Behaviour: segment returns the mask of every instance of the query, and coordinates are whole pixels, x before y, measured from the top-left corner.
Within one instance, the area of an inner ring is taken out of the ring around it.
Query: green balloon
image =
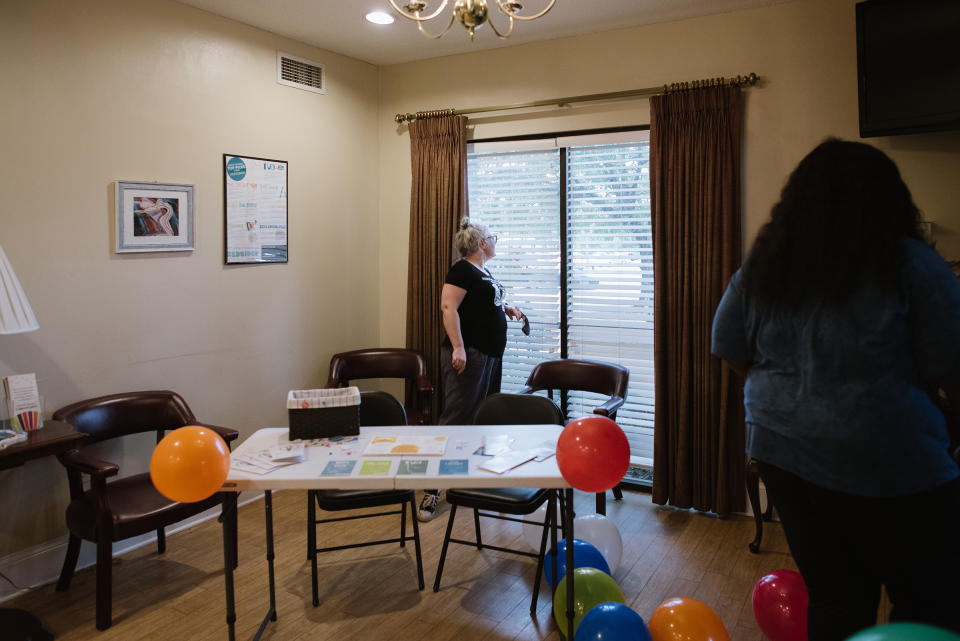
[[[605,602],[613,602],[624,603],[624,597],[619,587],[610,575],[598,569],[590,567],[582,567],[574,569],[574,632],[587,612],[595,606]],[[567,599],[567,575],[560,580],[554,595],[553,606],[555,620],[564,635],[567,631],[567,619],[566,615]]]
[[[895,623],[886,625],[876,626],[859,632],[847,639],[847,641],[960,641],[960,635],[938,628],[926,625],[909,623]]]

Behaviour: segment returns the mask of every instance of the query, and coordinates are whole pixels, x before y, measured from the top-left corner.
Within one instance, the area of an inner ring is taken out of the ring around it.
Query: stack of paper
[[[536,454],[530,451],[508,451],[482,463],[477,468],[500,474],[519,466],[535,458]]]
[[[488,456],[496,456],[502,453],[509,451],[514,439],[506,435],[495,435],[488,437],[483,437],[481,445],[474,453],[475,455]]]
[[[530,449],[514,451],[503,451],[493,458],[482,463],[478,468],[484,470],[500,474],[533,460],[539,462],[554,456],[556,451],[556,443],[552,441],[546,441]]]
[[[19,432],[12,430],[2,429],[0,432],[0,449],[3,449],[7,447],[27,440],[27,436],[25,432]]]
[[[248,454],[234,454],[231,458],[231,467],[236,470],[261,475],[267,474],[277,469],[304,461],[306,457],[306,445],[301,441],[294,441],[286,444],[277,445],[261,451]]]

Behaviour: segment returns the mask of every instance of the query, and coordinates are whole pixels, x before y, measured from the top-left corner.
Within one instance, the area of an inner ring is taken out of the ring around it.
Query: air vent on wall
[[[326,94],[325,75],[325,68],[323,64],[297,57],[277,51],[277,82],[280,84],[322,94]]]

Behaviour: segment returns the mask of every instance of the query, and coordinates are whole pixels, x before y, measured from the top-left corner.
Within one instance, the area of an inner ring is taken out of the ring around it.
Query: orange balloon
[[[695,599],[681,597],[667,600],[655,610],[648,621],[648,625],[653,641],[730,641],[730,638],[719,616],[705,604]]]
[[[190,425],[175,430],[166,435],[157,445],[151,458],[150,473],[154,485],[161,494],[174,501],[188,503],[204,500],[219,490],[227,477],[230,466],[230,454],[227,445],[217,433],[206,427]]]

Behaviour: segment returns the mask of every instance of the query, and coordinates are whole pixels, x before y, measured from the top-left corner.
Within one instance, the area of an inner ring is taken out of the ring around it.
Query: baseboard
[[[59,576],[67,546],[68,535],[39,544],[0,558],[0,573],[4,578],[0,578],[0,603],[18,596],[30,590],[56,581]],[[166,529],[167,537],[219,516],[220,508],[214,507]],[[156,541],[156,532],[114,543],[112,556],[116,557]],[[96,563],[96,546],[92,542],[84,541],[81,547],[77,570],[92,566]],[[260,492],[243,492],[239,498],[238,505],[245,505],[264,497]]]

